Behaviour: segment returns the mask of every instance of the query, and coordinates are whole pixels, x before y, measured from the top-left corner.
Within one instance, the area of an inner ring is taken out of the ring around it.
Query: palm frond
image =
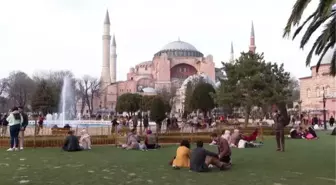
[[[321,18],[317,17],[315,20],[313,20],[307,29],[301,40],[300,44],[300,48],[302,48],[302,50],[307,43],[314,32],[329,18],[327,17]]]
[[[308,20],[309,21],[314,17],[316,16],[318,12],[316,11],[308,17],[302,24],[301,26],[297,28],[293,35],[292,40],[294,40],[296,36],[300,33],[302,29],[306,24],[307,22],[308,24]]]
[[[311,62],[311,59],[316,47],[317,47],[320,42],[320,39],[321,41],[323,36],[320,35],[316,40],[313,45],[306,58],[306,66],[309,66]]]
[[[298,25],[301,19],[303,13],[306,8],[311,1],[312,0],[297,0],[293,7],[292,12],[288,20],[285,28],[284,31],[283,37],[285,37],[289,35],[291,31],[291,27],[294,26]]]

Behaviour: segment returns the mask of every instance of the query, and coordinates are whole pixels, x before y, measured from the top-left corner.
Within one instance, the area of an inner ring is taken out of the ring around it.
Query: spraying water
[[[66,124],[66,120],[70,120],[74,118],[74,112],[75,100],[74,95],[73,86],[71,78],[67,77],[64,77],[63,82],[62,90],[61,94],[61,98],[59,104],[59,110],[60,116],[59,118],[63,126]]]

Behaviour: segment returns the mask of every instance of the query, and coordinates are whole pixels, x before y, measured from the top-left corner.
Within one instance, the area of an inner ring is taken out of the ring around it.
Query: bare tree
[[[8,79],[4,78],[2,79],[0,79],[0,96],[7,90],[8,86]]]
[[[89,94],[90,84],[89,82],[91,77],[87,75],[86,75],[79,79],[77,80],[76,89],[77,93],[76,93],[78,97],[78,100],[81,100],[81,108],[80,113],[83,114],[85,106],[86,105],[88,104],[88,100]]]
[[[89,87],[87,99],[87,103],[90,113],[90,115],[92,115],[93,109],[93,102],[95,97],[99,97],[99,93],[100,81],[98,78],[90,77],[88,83],[89,81]]]
[[[11,72],[8,78],[7,85],[8,85],[7,92],[9,98],[15,106],[16,105],[25,106],[29,103],[31,96],[34,91],[35,87],[35,83],[34,82],[26,73],[19,71],[13,71],[15,72]]]

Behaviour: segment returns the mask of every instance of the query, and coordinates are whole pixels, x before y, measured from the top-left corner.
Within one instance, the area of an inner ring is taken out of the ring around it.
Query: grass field
[[[0,151],[0,184],[7,185],[21,184],[42,185],[103,185],[107,184],[122,185],[126,184],[135,185],[145,184],[160,185],[240,185],[244,184],[249,185],[322,185],[335,185],[335,141],[336,137],[327,135],[322,132],[319,140],[310,141],[302,140],[286,140],[286,152],[282,153],[276,152],[274,139],[269,139],[265,141],[265,145],[261,148],[247,149],[233,149],[233,166],[231,170],[227,171],[222,171],[214,170],[208,173],[197,173],[191,172],[187,169],[175,170],[168,166],[168,162],[174,155],[176,146],[171,146],[165,147],[159,150],[144,152],[140,151],[127,151],[116,148],[114,146],[94,147],[93,150],[74,153],[67,153],[55,148],[50,148],[26,149],[20,152],[10,152]],[[208,146],[210,150],[216,151],[216,148]]]

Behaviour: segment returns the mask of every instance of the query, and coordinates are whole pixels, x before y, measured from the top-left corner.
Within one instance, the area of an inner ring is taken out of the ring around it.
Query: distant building
[[[329,75],[330,63],[324,62],[321,63],[318,74],[316,71],[316,66],[311,66],[311,76],[305,77],[300,78],[300,97],[302,102],[301,107],[302,111],[309,113],[312,115],[318,115],[322,116],[323,110],[323,93],[325,94],[326,102],[326,108],[327,118],[333,115],[334,117],[336,114],[336,78]]]
[[[212,54],[206,56],[194,46],[186,42],[180,40],[174,41],[167,44],[160,50],[155,53],[152,59],[138,64],[130,68],[125,81],[116,81],[117,65],[117,46],[115,36],[110,36],[110,21],[108,12],[106,12],[102,39],[103,41],[103,61],[100,78],[101,82],[99,97],[95,97],[93,104],[93,112],[114,112],[117,102],[117,98],[121,95],[127,93],[137,93],[145,95],[154,95],[162,90],[174,87],[177,89],[176,95],[181,97],[175,98],[177,104],[173,106],[173,111],[180,112],[183,110],[183,97],[180,89],[184,89],[181,86],[188,78],[199,74],[203,78],[212,82],[213,85],[214,83],[224,76],[220,69],[215,70],[215,65]],[[254,38],[254,28],[252,23],[249,51],[254,53],[256,48]],[[231,42],[231,54],[230,61],[233,62],[234,58],[233,49],[233,45]],[[88,114],[87,109],[85,106],[84,114]],[[77,109],[80,110],[80,102]]]

